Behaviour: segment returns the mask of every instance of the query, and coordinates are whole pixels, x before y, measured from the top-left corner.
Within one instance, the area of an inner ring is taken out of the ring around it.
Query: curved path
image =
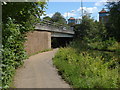
[[[53,65],[52,63],[52,59],[54,56],[54,55],[58,49],[54,49],[53,51],[50,51],[42,53],[32,56],[27,60],[25,62],[23,66],[16,71],[16,74],[14,80],[14,86],[17,88],[70,88],[70,87],[66,82],[62,80],[60,76],[58,75],[57,71]]]

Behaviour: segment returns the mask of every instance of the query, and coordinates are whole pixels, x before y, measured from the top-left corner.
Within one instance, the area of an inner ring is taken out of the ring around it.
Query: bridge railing
[[[60,31],[69,32],[73,32],[73,27],[67,26],[54,22],[46,20],[41,20],[39,24],[42,26],[46,26],[52,29],[53,28],[55,28]]]

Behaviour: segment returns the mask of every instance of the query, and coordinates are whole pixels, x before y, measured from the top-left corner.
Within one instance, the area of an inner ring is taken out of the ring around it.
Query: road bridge
[[[42,31],[51,32],[51,37],[73,37],[74,34],[73,27],[68,26],[64,26],[61,24],[56,23],[49,21],[42,21],[42,22],[35,25],[35,30]]]
[[[40,23],[35,24],[35,29],[34,31],[27,34],[27,40],[25,44],[25,49],[29,55],[34,53],[48,49],[52,48],[51,47],[51,44],[53,44],[53,47],[60,46],[55,44],[64,44],[73,38],[74,34],[73,28],[68,26],[64,26],[58,23],[56,23],[48,21],[43,20],[41,21],[40,22]],[[55,43],[51,41],[55,41],[57,40],[58,43]],[[54,38],[55,40],[53,40]]]

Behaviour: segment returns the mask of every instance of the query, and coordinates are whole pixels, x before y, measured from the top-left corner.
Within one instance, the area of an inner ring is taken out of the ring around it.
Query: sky
[[[77,18],[81,18],[81,3],[80,1],[82,0],[71,0],[73,1],[67,0],[62,1],[64,0],[59,1],[61,0],[54,1],[56,0],[53,1],[49,0],[49,2],[47,4],[47,9],[45,9],[46,13],[46,16],[48,16],[52,17],[55,12],[60,12],[65,19],[67,19],[71,17]],[[95,19],[95,20],[99,20],[99,16],[98,12],[99,12],[103,9],[101,8],[105,8],[105,3],[106,3],[105,1],[107,0],[91,0],[93,1],[89,0],[85,1],[83,0],[83,10],[88,12],[89,14],[90,12],[91,17]],[[42,17],[44,17],[43,15]]]

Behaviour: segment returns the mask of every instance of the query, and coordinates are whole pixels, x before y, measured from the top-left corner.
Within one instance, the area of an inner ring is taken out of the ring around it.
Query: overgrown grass
[[[65,48],[60,48],[58,52],[53,59],[53,61],[54,65],[58,68],[59,74],[61,74],[64,79],[71,85],[75,88],[118,88],[120,84],[120,80],[119,67],[119,63],[118,59],[120,58],[115,58],[117,57],[113,55],[115,54],[111,54],[111,52],[98,51],[89,49],[89,47],[87,47],[87,44],[81,42],[81,43],[77,41],[78,42],[74,42],[69,46]]]
[[[40,51],[33,53],[29,55],[28,56],[28,57],[41,53],[53,50],[52,47],[51,49],[47,49]]]

